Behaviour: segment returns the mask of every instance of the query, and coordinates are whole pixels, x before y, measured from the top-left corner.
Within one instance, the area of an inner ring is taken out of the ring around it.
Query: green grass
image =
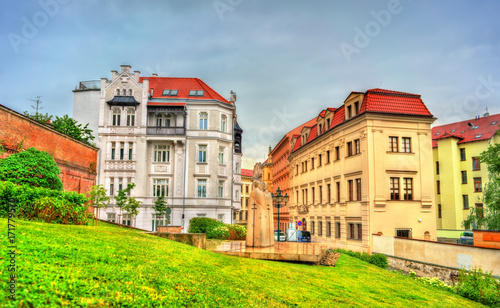
[[[335,268],[264,261],[225,256],[127,229],[102,223],[99,227],[58,225],[23,221],[16,221],[16,242],[19,254],[16,265],[18,273],[17,302],[8,300],[7,244],[7,219],[0,219],[2,248],[0,257],[2,266],[0,270],[1,276],[0,307],[44,307],[61,306],[76,307],[80,306],[99,307],[165,307],[188,306],[223,307],[326,307],[349,306],[434,307],[474,307],[480,305],[450,293],[425,286],[406,277],[389,272],[345,255],[341,256]]]

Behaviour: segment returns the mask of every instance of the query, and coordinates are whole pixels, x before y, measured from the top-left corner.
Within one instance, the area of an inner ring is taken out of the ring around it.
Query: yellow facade
[[[293,151],[289,158],[290,167],[290,222],[296,223],[297,228],[310,230],[316,240],[331,242],[335,247],[372,252],[372,234],[381,234],[391,236],[407,236],[417,239],[436,240],[436,214],[433,184],[428,179],[433,177],[431,125],[436,118],[364,112],[359,114],[359,102],[363,101],[364,94],[353,92],[344,103],[344,108],[354,112],[352,118],[346,115],[342,123],[325,132]],[[334,112],[327,111],[323,118],[318,118],[318,131],[333,121]],[[313,130],[305,128],[296,140],[307,141]],[[391,183],[397,178],[399,182],[399,195],[391,194]],[[402,151],[401,147],[403,138],[410,138],[411,151]],[[390,137],[399,139],[398,147],[391,150],[389,141]],[[404,190],[403,183],[409,183],[411,190]],[[406,191],[412,197],[403,198]],[[304,225],[298,227],[299,220]]]
[[[266,183],[267,185],[267,190],[272,193],[273,193],[273,168],[271,152],[271,147],[269,147],[268,158],[262,165],[262,182]]]
[[[236,224],[246,225],[247,223],[249,199],[250,194],[252,191],[252,186],[253,178],[250,174],[253,172],[250,170],[246,170],[242,170],[241,185],[241,209],[236,215]]]
[[[438,208],[436,212],[437,226],[437,233],[438,237],[449,238],[459,238],[460,232],[464,230],[462,223],[469,214],[470,208],[483,205],[483,193],[485,186],[488,182],[488,176],[487,165],[479,163],[480,170],[474,170],[473,162],[473,158],[479,157],[481,153],[487,149],[491,143],[496,144],[500,142],[500,136],[496,135],[490,139],[464,143],[457,143],[461,140],[453,137],[437,140],[437,147],[433,148],[434,171],[434,184],[436,188],[436,203]],[[481,192],[475,189],[475,179],[481,179]],[[465,151],[465,155],[460,152]]]

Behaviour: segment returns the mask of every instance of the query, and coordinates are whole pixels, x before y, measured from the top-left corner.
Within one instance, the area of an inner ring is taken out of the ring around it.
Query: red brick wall
[[[95,182],[96,177],[97,155],[98,149],[84,144],[54,130],[47,126],[43,125],[1,105],[0,106],[0,144],[7,150],[0,158],[5,158],[19,150],[34,147],[39,150],[48,152],[53,157],[61,171],[60,177],[62,181],[65,190],[81,193],[86,193]]]

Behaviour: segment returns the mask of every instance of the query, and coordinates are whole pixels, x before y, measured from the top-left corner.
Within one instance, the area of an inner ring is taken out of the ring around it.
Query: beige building
[[[252,191],[253,175],[253,170],[245,169],[241,169],[241,210],[235,213],[235,223],[247,226],[248,211],[249,207],[249,198]]]
[[[433,177],[431,124],[436,120],[426,107],[419,95],[378,89],[373,89],[366,92],[352,92],[338,109],[329,108],[321,112],[314,125],[303,127],[299,135],[295,136],[291,142],[292,151],[289,157],[290,181],[290,222],[296,222],[297,228],[309,230],[317,241],[331,241],[336,247],[368,252],[372,251],[372,234],[379,234],[419,239],[436,240],[436,210],[434,196]]]

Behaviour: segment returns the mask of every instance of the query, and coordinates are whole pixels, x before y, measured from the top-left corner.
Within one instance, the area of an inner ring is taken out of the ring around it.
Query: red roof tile
[[[308,141],[307,139],[306,143],[316,138],[318,134],[317,133],[317,125],[314,125],[311,129],[310,133],[308,137]]]
[[[297,138],[296,142],[293,149],[292,148],[292,152],[300,148],[301,146],[301,141],[302,137],[301,139],[299,134],[298,136],[293,136]]]
[[[153,94],[152,98],[177,99],[203,100],[207,100],[207,99],[219,101],[228,104],[232,104],[216,92],[199,78],[170,77],[140,77],[140,83],[145,79],[149,79],[149,87],[148,92],[153,88]],[[177,96],[163,96],[162,94],[164,89],[171,90],[178,90]],[[189,96],[189,90],[203,90],[204,92],[203,96]]]
[[[253,177],[253,170],[247,169],[241,169],[241,174],[242,176],[246,176]]]
[[[395,114],[422,115],[423,116],[433,116],[431,114],[423,102],[420,95],[394,91],[376,88],[378,89],[371,89],[367,91],[360,109],[360,113],[367,112],[375,112]]]
[[[325,110],[321,111],[322,112],[318,115],[321,117],[324,117],[326,112],[326,110]]]
[[[432,128],[433,147],[437,146],[438,140],[453,137],[460,139],[457,143],[460,144],[471,142],[491,139],[498,130],[499,132],[500,118],[500,113],[477,119],[472,119],[439,126]],[[471,123],[471,126],[467,123]]]
[[[341,107],[337,109],[332,119],[332,122],[330,126],[330,129],[344,122],[345,116],[345,110],[344,106],[341,106]]]

